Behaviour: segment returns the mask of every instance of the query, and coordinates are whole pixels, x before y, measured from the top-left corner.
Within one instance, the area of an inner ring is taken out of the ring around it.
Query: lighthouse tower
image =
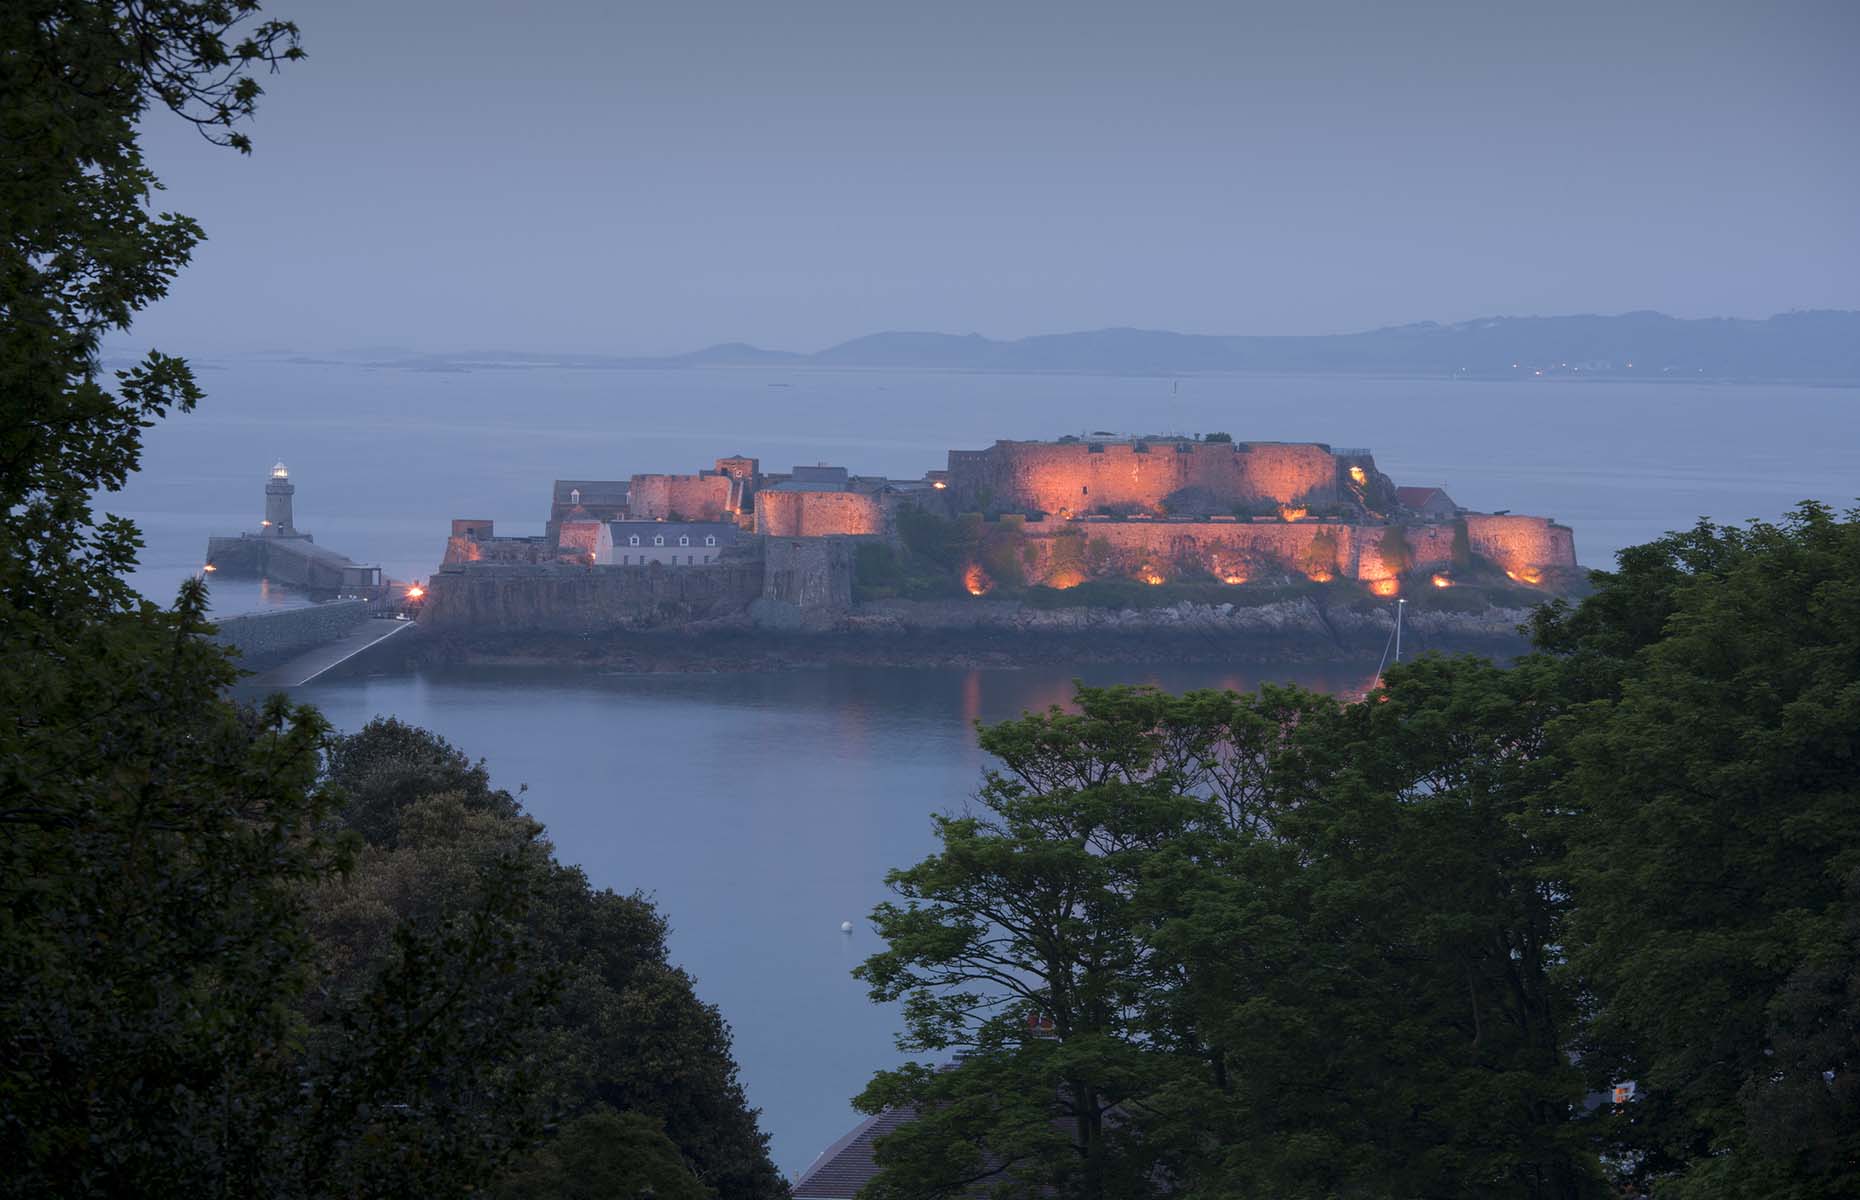
[[[295,536],[292,514],[292,498],[295,488],[290,481],[287,467],[280,461],[272,468],[265,489],[266,494],[265,517],[263,525],[263,535],[274,537],[286,537]]]

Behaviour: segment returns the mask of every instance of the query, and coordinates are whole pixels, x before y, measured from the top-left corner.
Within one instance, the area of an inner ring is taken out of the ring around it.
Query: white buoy
[[[853,932],[854,927],[852,922],[848,921],[842,921],[840,928],[842,933],[849,934]]]

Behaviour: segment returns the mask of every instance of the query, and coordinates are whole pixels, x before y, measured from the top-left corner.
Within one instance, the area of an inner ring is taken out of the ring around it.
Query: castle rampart
[[[1248,506],[1333,506],[1352,499],[1347,466],[1366,463],[1365,484],[1376,479],[1372,460],[1363,455],[1342,463],[1329,447],[1320,443],[1235,442],[1180,439],[1130,439],[1097,441],[1027,442],[1000,441],[986,451],[950,451],[948,473],[949,489],[959,510],[1050,513],[1131,512],[1213,515]]]
[[[1526,577],[1545,568],[1575,567],[1573,531],[1542,516],[1467,514],[1465,518],[1471,550],[1517,576]]]
[[[696,475],[649,474],[633,476],[630,481],[628,512],[633,519],[675,519],[704,522],[732,519],[739,510],[743,488],[742,481],[728,474],[709,472]]]
[[[1257,523],[1238,521],[1045,521],[1025,523],[1022,550],[1027,582],[1065,588],[1091,578],[1114,577],[1163,582],[1254,582],[1270,574],[1324,574],[1371,583],[1400,575],[1396,564],[1383,561],[1382,545],[1390,529],[1398,529],[1412,556],[1411,570],[1443,569],[1453,564],[1454,522],[1415,523],[1395,526],[1316,521]],[[1564,557],[1533,560],[1538,567],[1574,566],[1573,547],[1566,547]]]
[[[756,502],[756,533],[772,537],[876,536],[886,534],[889,526],[886,508],[880,496],[870,492],[789,490],[776,488],[759,492]]]

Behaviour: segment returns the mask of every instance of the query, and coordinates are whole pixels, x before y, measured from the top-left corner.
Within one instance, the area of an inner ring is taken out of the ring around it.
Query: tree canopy
[[[1532,621],[1537,651],[1506,669],[1474,658],[1429,658],[1397,668],[1359,704],[1272,686],[1253,695],[1080,688],[1074,712],[1033,713],[981,732],[997,762],[968,811],[938,819],[939,852],[889,877],[899,899],[873,913],[888,946],[859,968],[877,1001],[904,1001],[905,1049],[956,1059],[880,1072],[858,1103],[917,1112],[880,1146],[876,1197],[955,1196],[980,1178],[1009,1196],[1187,1196],[1825,1196],[1860,1189],[1860,624],[1860,517],[1805,503],[1782,523],[1697,527],[1627,551],[1580,605],[1546,605]]]
[[[598,891],[555,859],[536,822],[476,764],[435,736],[390,721],[338,739],[314,710],[277,696],[254,710],[226,698],[237,665],[211,642],[205,585],[191,580],[167,610],[135,594],[125,578],[141,546],[133,523],[93,512],[97,494],[120,488],[139,463],[143,431],[203,396],[184,359],[156,353],[106,379],[100,341],[163,295],[203,234],[191,219],[156,208],[161,185],[140,154],[137,123],[163,109],[243,153],[263,71],[303,57],[294,25],[261,19],[257,0],[20,0],[0,6],[0,536],[0,1197],[425,1197],[482,1193],[510,1179],[559,1181],[562,1194],[583,1194],[601,1178],[630,1197],[644,1177],[663,1195],[749,1200],[786,1194],[735,1077],[727,1026],[665,955],[663,920],[644,898]]]

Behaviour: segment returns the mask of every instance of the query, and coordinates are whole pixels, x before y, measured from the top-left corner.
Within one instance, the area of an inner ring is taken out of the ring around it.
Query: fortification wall
[[[1242,443],[1239,447],[1241,462],[1241,500],[1273,502],[1284,505],[1307,504],[1333,504],[1339,500],[1337,460],[1326,446],[1310,443]]]
[[[883,535],[888,529],[887,515],[881,499],[874,494],[846,492],[808,492],[772,490],[759,493],[756,500],[755,525],[758,534],[782,538],[875,535]]]
[[[554,561],[555,556],[545,539],[530,537],[479,537],[455,534],[448,539],[442,564],[446,566],[477,562],[512,564],[540,563]]]
[[[983,452],[951,452],[949,460],[950,489],[959,508],[974,510],[1047,512],[1057,514],[1115,510],[1215,514],[1242,504],[1333,504],[1340,499],[1337,461],[1326,447],[1313,443],[1156,442],[1000,443]]]
[[[671,519],[675,517],[690,521],[716,521],[729,519],[734,513],[733,500],[740,482],[725,474],[687,475],[650,474],[632,476],[630,483],[628,507],[633,519]]]
[[[1047,522],[1026,525],[1026,572],[1029,582],[1065,587],[1093,577],[1159,578],[1166,582],[1212,579],[1254,579],[1264,572],[1303,571],[1315,540],[1327,535],[1335,547],[1335,571],[1340,577],[1371,581],[1398,574],[1382,557],[1380,547],[1387,527],[1304,521],[1292,523],[1145,521],[1099,522]],[[1443,567],[1451,562],[1453,530],[1451,523],[1402,527],[1418,568]]]
[[[765,545],[764,593],[750,609],[757,624],[775,628],[822,628],[832,624],[851,607],[856,542],[839,538],[771,538]]]
[[[1352,577],[1367,581],[1390,578],[1402,574],[1399,562],[1385,561],[1382,551],[1383,541],[1388,528],[1400,528],[1412,554],[1411,569],[1422,570],[1448,567],[1452,564],[1454,523],[1449,522],[1375,527],[1364,527],[1359,530],[1360,547]]]
[[[1298,570],[1313,542],[1321,534],[1328,533],[1336,546],[1339,572],[1352,575],[1357,547],[1351,526],[1313,522],[1260,524],[1237,522],[1129,522],[1038,523],[1027,526],[1027,540],[1037,558],[1027,571],[1029,581],[1065,587],[1082,565],[1083,577],[1158,578],[1166,582],[1233,577],[1250,579],[1267,570]]]
[[[1544,517],[1529,516],[1468,514],[1465,518],[1472,551],[1509,571],[1522,573],[1532,569],[1554,568],[1574,568],[1576,564],[1572,530]]]
[[[565,521],[560,527],[557,540],[558,557],[565,560],[592,561],[597,550],[601,525],[597,520]]]
[[[217,620],[210,641],[234,648],[240,652],[241,665],[249,669],[257,669],[283,662],[295,654],[346,635],[368,618],[370,605],[364,600],[344,600],[293,608],[246,614]]]
[[[763,588],[762,560],[746,557],[702,565],[670,567],[659,564],[587,567],[562,564],[521,567],[479,563],[435,575],[430,581],[420,624],[436,631],[502,633],[527,632],[586,633],[633,629],[671,628],[742,615]]]

